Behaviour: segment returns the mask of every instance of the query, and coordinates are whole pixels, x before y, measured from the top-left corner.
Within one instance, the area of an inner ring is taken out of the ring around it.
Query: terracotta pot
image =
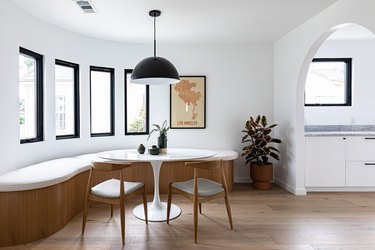
[[[255,189],[262,190],[270,190],[271,188],[271,183],[270,183],[273,179],[273,166],[271,163],[266,165],[260,166],[255,163],[251,163],[250,166],[250,176],[253,181],[252,185]]]

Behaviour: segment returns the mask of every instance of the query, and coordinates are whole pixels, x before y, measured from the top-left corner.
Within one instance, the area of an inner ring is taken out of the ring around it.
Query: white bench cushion
[[[112,179],[103,182],[91,188],[91,194],[107,198],[119,198],[120,196],[120,181],[117,179]],[[125,182],[124,180],[125,195],[127,195],[143,187],[143,183],[137,182]]]
[[[79,159],[87,160],[89,162],[93,161],[97,162],[104,161],[108,161],[108,160],[98,157],[96,153],[90,153],[88,154],[84,154],[76,156],[74,156],[74,158]]]
[[[90,169],[90,161],[82,159],[68,158],[62,158],[58,159],[47,161],[32,165],[12,171],[0,176],[0,192],[13,191],[19,191],[35,189],[41,188],[57,184],[67,180],[80,173]]]
[[[204,178],[199,178],[197,179],[198,183],[198,195],[201,196],[209,196],[217,194],[223,191],[224,191],[224,189],[221,184],[218,183]],[[193,187],[194,183],[194,179],[182,182],[178,182],[172,183],[172,186],[190,194],[194,194],[194,189]]]

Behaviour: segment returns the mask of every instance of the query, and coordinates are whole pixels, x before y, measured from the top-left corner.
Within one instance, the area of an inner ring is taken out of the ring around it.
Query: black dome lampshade
[[[155,21],[156,17],[160,16],[161,12],[158,10],[153,10],[149,12],[150,17],[154,17],[154,56],[146,58],[140,61],[135,67],[131,75],[131,82],[136,84],[157,85],[165,85],[177,83],[180,79],[177,71],[173,64],[168,60],[164,58],[156,56],[156,28]]]

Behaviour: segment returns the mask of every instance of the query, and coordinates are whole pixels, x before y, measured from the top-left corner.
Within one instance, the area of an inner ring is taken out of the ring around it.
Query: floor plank
[[[193,225],[192,204],[186,199],[178,195],[174,195],[173,202],[181,207],[183,214],[168,225],[164,223],[152,223],[148,225],[132,216],[132,208],[141,202],[141,197],[136,197],[126,205],[126,239],[125,248],[121,244],[119,210],[115,210],[114,218],[110,218],[109,206],[101,205],[90,206],[85,235],[81,237],[81,226],[82,214],[77,215],[68,225],[54,235],[38,241],[5,249],[67,249],[71,250],[80,249],[138,249],[229,249],[276,250],[375,250],[375,193],[311,193],[306,196],[294,196],[276,186],[270,191],[255,191],[247,184],[236,184],[230,197],[234,226],[234,230],[230,230],[225,208],[224,201],[215,201],[203,204],[203,214],[199,218],[198,244],[194,244],[193,235]],[[167,198],[162,196],[163,201]]]

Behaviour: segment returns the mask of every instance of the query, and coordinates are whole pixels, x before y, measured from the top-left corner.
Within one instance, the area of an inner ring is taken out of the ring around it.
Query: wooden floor
[[[202,208],[203,214],[199,218],[198,244],[194,244],[193,235],[193,228],[192,205],[188,200],[176,194],[173,201],[182,208],[182,215],[169,224],[163,223],[152,223],[148,225],[132,216],[132,208],[137,204],[141,203],[141,197],[136,197],[126,207],[126,244],[124,249],[215,249],[298,250],[316,249],[323,250],[364,250],[375,249],[375,193],[312,193],[305,196],[294,196],[276,186],[270,191],[255,191],[247,184],[236,184],[230,196],[234,225],[234,230],[230,230],[223,200],[204,204]],[[4,249],[100,249],[121,249],[120,223],[118,209],[110,220],[110,208],[105,206],[97,205],[90,208],[88,218],[85,235],[81,237],[81,226],[82,214],[78,215],[63,229],[50,237],[28,244]],[[162,196],[163,201],[167,198]]]

